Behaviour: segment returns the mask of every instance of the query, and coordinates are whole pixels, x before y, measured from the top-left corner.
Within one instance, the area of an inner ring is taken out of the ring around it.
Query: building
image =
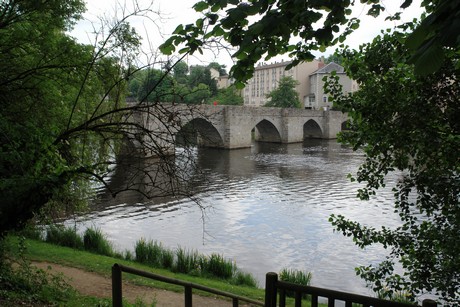
[[[310,109],[327,109],[332,106],[328,95],[324,93],[324,83],[323,78],[330,75],[332,71],[335,71],[337,76],[339,77],[339,82],[342,86],[343,92],[346,93],[357,91],[358,87],[357,82],[349,78],[344,71],[344,68],[338,64],[332,62],[328,64],[323,66],[321,65],[316,71],[309,75],[309,92],[308,99],[304,100],[305,108]]]
[[[215,69],[211,67],[210,69],[211,77],[212,79],[216,80],[217,88],[219,89],[223,89],[228,87],[232,85],[233,84],[233,80],[230,78],[228,74],[224,75],[221,75],[218,70]]]
[[[303,103],[305,108],[316,109],[328,108],[330,105],[328,97],[324,95],[322,78],[334,70],[339,74],[340,82],[344,87],[344,91],[348,92],[357,90],[357,84],[345,75],[343,67],[335,63],[330,63],[326,65],[323,61],[316,60],[309,62],[304,62],[288,70],[285,69],[291,62],[282,62],[265,65],[261,64],[255,69],[253,78],[249,80],[243,91],[244,105],[254,107],[263,106],[267,101],[267,95],[273,90],[277,88],[279,80],[284,76],[289,76],[298,82],[296,89],[299,95],[299,99]]]

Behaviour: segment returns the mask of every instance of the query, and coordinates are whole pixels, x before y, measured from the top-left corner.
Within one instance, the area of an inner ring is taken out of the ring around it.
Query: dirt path
[[[32,264],[41,269],[46,270],[50,268],[52,272],[62,273],[67,279],[68,283],[81,294],[91,296],[103,298],[111,298],[112,292],[111,283],[111,279],[98,274],[71,267],[64,266],[52,263],[40,262],[36,262]],[[143,286],[138,286],[130,283],[124,282],[122,286],[123,288],[123,298],[132,303],[141,298],[145,303],[150,304],[155,300],[157,307],[175,307],[184,306],[184,297],[183,293],[179,293]],[[193,306],[201,307],[205,307],[209,306],[222,307],[232,306],[232,302],[210,297],[204,297],[197,295],[193,295]]]

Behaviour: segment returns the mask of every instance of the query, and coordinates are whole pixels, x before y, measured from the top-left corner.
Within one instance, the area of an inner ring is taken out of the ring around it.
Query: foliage
[[[168,125],[172,131],[180,130],[181,121],[173,120],[175,113],[155,102],[174,99],[162,88],[172,81],[167,71],[158,72],[149,65],[138,67],[133,64],[141,41],[128,22],[129,18],[155,13],[149,8],[143,9],[136,5],[132,13],[126,13],[118,20],[103,21],[101,29],[93,46],[79,44],[67,34],[84,9],[84,2],[79,0],[48,1],[38,6],[34,0],[21,1],[4,1],[0,3],[0,206],[0,240],[10,231],[22,228],[31,218],[56,218],[84,209],[96,185],[105,185],[113,196],[126,190],[136,190],[148,197],[154,197],[149,188],[161,186],[154,182],[158,177],[153,174],[152,167],[141,166],[130,171],[138,176],[142,174],[152,179],[140,188],[133,188],[132,182],[113,191],[107,180],[115,165],[121,161],[119,154],[123,148],[123,155],[139,156],[140,148],[150,155],[166,161],[168,165],[162,168],[171,174],[171,189],[162,189],[172,194],[177,186],[174,182],[182,179],[170,171],[174,166],[165,151],[167,139],[161,143],[151,141],[158,132],[153,128],[135,120],[143,115]],[[125,95],[141,92],[141,101],[152,100],[151,104],[126,104]],[[123,145],[135,139],[137,147]],[[136,83],[128,86],[127,81],[136,79]]]
[[[138,88],[137,95],[137,101],[158,102],[170,102],[174,100],[173,95],[174,82],[172,77],[168,76],[164,77],[165,73],[163,71],[156,69],[146,68],[148,69],[141,70],[136,73],[137,76],[133,85],[132,86],[134,90],[137,82],[140,78],[140,84]]]
[[[280,78],[277,88],[271,91],[267,96],[270,100],[263,106],[270,107],[293,108],[301,108],[301,104],[296,89],[295,89],[298,84],[298,82],[291,77],[285,77]]]
[[[446,49],[443,64],[439,70],[429,75],[416,74],[416,66],[409,64],[411,56],[404,43],[408,35],[397,31],[391,34],[387,33],[376,38],[356,51],[346,49],[342,52],[345,67],[351,77],[360,84],[360,90],[352,95],[342,95],[336,78],[329,88],[336,103],[351,115],[350,130],[341,134],[341,141],[364,150],[366,159],[353,180],[365,183],[365,187],[359,190],[358,197],[363,200],[371,200],[377,189],[386,185],[386,178],[389,173],[396,173],[399,179],[393,188],[395,200],[394,210],[402,221],[400,227],[390,228],[384,226],[377,228],[348,220],[341,215],[331,217],[332,224],[345,235],[352,236],[356,244],[363,248],[377,243],[390,251],[386,260],[375,266],[364,266],[357,269],[357,274],[370,283],[375,292],[387,291],[389,296],[404,289],[413,298],[427,291],[435,293],[447,302],[459,302],[460,296],[460,247],[457,240],[460,229],[460,159],[460,121],[460,94],[459,71],[456,67],[460,53]],[[396,271],[396,262],[405,270],[401,274]]]
[[[173,76],[177,83],[179,84],[183,84],[183,85],[187,84],[187,81],[189,69],[188,64],[182,61],[177,63],[176,64],[173,69]]]
[[[194,9],[203,15],[193,24],[179,25],[168,40],[160,47],[165,54],[171,54],[176,51],[176,47],[180,47],[179,54],[199,52],[205,47],[217,41],[222,44],[223,40],[237,50],[232,55],[238,61],[231,69],[229,74],[236,79],[238,88],[243,87],[244,83],[252,77],[256,63],[260,60],[267,60],[280,54],[287,54],[294,59],[288,69],[302,62],[314,59],[313,51],[323,51],[328,47],[345,42],[347,36],[359,27],[360,19],[351,16],[354,2],[346,1],[307,1],[269,0],[257,1],[225,0],[220,1],[210,0],[201,0],[194,5]],[[443,46],[458,47],[460,31],[457,22],[458,17],[455,12],[460,11],[460,1],[439,0],[441,1],[422,1],[422,5],[429,14],[413,33],[407,43],[414,55],[411,60],[416,63],[416,68],[421,72],[432,72],[436,70],[444,57]],[[376,17],[385,11],[384,1],[360,1],[368,6],[368,15]],[[402,3],[401,8],[408,8],[413,0],[407,0]],[[400,12],[386,18],[392,20],[398,20]],[[290,40],[294,36],[298,40]],[[251,18],[258,15],[261,18]]]
[[[188,85],[191,90],[197,87],[201,84],[206,85],[209,89],[212,95],[217,95],[217,83],[215,79],[211,75],[209,66],[194,65],[190,67],[190,72],[188,78]]]
[[[16,305],[35,304],[39,303],[44,305],[54,303],[64,302],[75,296],[75,291],[66,283],[61,275],[53,275],[46,271],[32,267],[30,263],[24,258],[25,248],[24,240],[22,238],[18,243],[20,252],[16,260],[16,265],[14,269],[9,265],[0,261],[0,303],[7,305]],[[4,241],[1,241],[2,249],[5,248]],[[5,254],[4,250],[1,254]]]
[[[219,89],[217,95],[208,101],[212,104],[215,100],[219,105],[243,105],[244,101],[238,90],[233,86],[229,86],[229,87],[221,89]]]
[[[208,66],[208,68],[213,68],[218,71],[220,76],[225,75],[227,75],[226,66],[227,65],[223,65],[216,62],[211,62]]]

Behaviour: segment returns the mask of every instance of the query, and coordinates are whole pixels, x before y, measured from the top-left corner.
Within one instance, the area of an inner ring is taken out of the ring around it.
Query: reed
[[[231,279],[236,271],[236,265],[234,265],[232,261],[224,259],[225,258],[221,255],[213,253],[209,257],[205,258],[204,265],[203,263],[202,269],[203,273],[208,274],[212,276],[224,279]]]
[[[52,225],[47,228],[46,235],[46,242],[52,243],[57,245],[75,248],[78,249],[83,249],[84,247],[83,241],[81,237],[77,232],[75,228],[71,227]]]
[[[176,261],[173,267],[173,271],[186,274],[192,273],[194,275],[201,275],[201,264],[202,262],[199,256],[198,252],[193,250],[191,251],[186,250],[180,247],[176,251]]]
[[[109,256],[114,256],[114,250],[112,245],[105,236],[99,228],[87,228],[83,236],[84,249],[88,251],[102,255]]]
[[[312,273],[311,272],[284,268],[279,273],[279,279],[283,281],[289,282],[305,286],[309,286],[311,282],[312,277]],[[287,291],[285,295],[292,297],[296,294],[292,291]],[[307,298],[307,294],[302,297]]]
[[[258,283],[254,276],[252,274],[244,272],[237,270],[234,275],[230,281],[232,284],[240,286],[246,286],[254,288],[258,288]]]
[[[101,230],[97,228],[88,228],[81,237],[74,228],[54,225],[47,229],[46,241],[58,245],[80,249],[103,255],[115,257],[122,259],[131,260],[157,268],[168,269],[174,272],[198,276],[217,278],[226,280],[235,285],[243,285],[253,287],[257,287],[257,281],[251,274],[239,271],[235,263],[230,260],[225,259],[224,256],[214,253],[209,256],[201,254],[194,250],[189,250],[179,247],[174,250],[166,248],[159,242],[142,238],[136,241],[133,254],[129,249],[122,253],[115,251],[112,244],[108,240]]]

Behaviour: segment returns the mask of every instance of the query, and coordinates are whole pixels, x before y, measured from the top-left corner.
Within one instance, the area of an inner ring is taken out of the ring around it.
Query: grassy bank
[[[165,276],[195,283],[220,290],[229,292],[256,300],[263,301],[264,295],[263,289],[232,285],[228,282],[200,277],[192,276],[186,274],[176,273],[163,269],[158,269],[132,261],[125,260],[96,254],[67,247],[63,247],[35,240],[25,240],[25,254],[26,258],[32,261],[38,261],[49,262],[79,268],[100,274],[107,277],[111,277],[111,268],[114,263],[118,263],[146,271]],[[123,279],[128,280],[134,284],[148,286],[178,292],[183,292],[183,288],[176,286],[128,274],[124,274]],[[105,306],[106,304],[110,305],[110,300],[102,300],[94,298],[87,298],[77,296],[70,298],[72,301],[66,302],[65,306],[98,305]],[[13,256],[19,255],[20,251],[19,241],[17,237],[9,237],[8,242],[9,248]],[[89,302],[82,304],[82,299]],[[202,295],[209,295],[206,293],[199,293]]]

